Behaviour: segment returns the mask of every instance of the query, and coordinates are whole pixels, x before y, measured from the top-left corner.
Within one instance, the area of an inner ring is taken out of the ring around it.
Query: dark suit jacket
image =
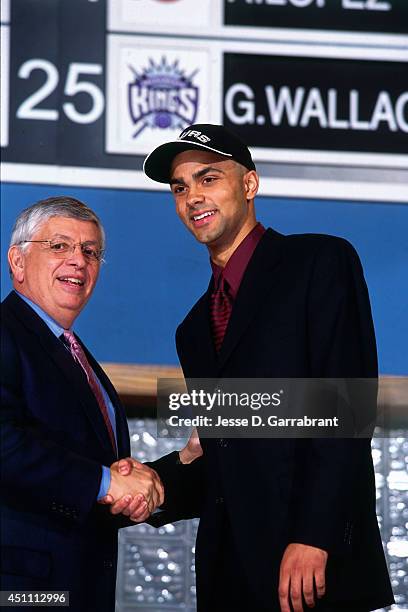
[[[100,410],[83,372],[60,341],[40,318],[14,291],[2,302],[1,355],[1,499],[2,589],[39,590],[70,590],[72,612],[113,612],[117,553],[117,531],[121,523],[110,515],[108,509],[95,503],[101,479],[101,465],[109,466],[116,460]],[[113,386],[90,353],[83,347],[93,369],[108,393],[116,411],[119,457],[130,455],[129,437],[125,415]]]
[[[218,525],[217,500],[223,498],[239,560],[262,607],[279,611],[277,592],[280,560],[287,545],[295,541],[328,550],[326,602],[348,602],[352,601],[368,610],[390,604],[393,599],[376,518],[374,476],[369,439],[232,439],[226,440],[202,439],[204,456],[189,466],[175,465],[174,456],[161,459],[153,465],[165,482],[167,520],[197,516],[201,518],[197,542],[197,590],[199,603],[210,589],[217,568],[215,550],[224,537]],[[376,345],[367,289],[358,257],[352,246],[343,239],[317,235],[282,236],[269,228],[259,243],[249,263],[236,298],[226,335],[218,357],[214,351],[209,320],[209,302],[212,285],[194,306],[177,330],[176,338],[179,357],[186,378],[308,378],[377,377]],[[166,513],[156,521],[166,522]]]

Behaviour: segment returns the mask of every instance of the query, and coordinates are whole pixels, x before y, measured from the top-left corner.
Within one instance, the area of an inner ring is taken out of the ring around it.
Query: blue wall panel
[[[202,293],[210,277],[207,250],[195,242],[178,220],[170,194],[119,190],[4,184],[2,188],[1,230],[2,248],[2,299],[12,287],[7,274],[6,252],[12,224],[20,210],[39,199],[58,194],[68,194],[87,202],[101,217],[108,234],[107,263],[103,266],[98,285],[90,302],[77,321],[76,330],[100,360],[135,363],[177,363],[173,332],[191,305]],[[349,202],[259,198],[257,202],[258,217],[264,224],[284,233],[318,232],[342,236],[350,240],[360,254],[370,292],[379,350],[380,369],[383,374],[408,374],[408,206],[396,204],[373,204]]]

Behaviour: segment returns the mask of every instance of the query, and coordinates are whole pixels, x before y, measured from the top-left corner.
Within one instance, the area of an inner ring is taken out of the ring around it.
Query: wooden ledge
[[[112,382],[125,406],[134,408],[141,407],[152,409],[156,405],[157,383],[157,378],[183,378],[181,368],[177,366],[159,365],[149,365],[106,363],[101,363],[103,368]],[[408,376],[380,376],[380,391],[379,395],[381,404],[394,413],[396,412],[405,419],[408,414]]]
[[[110,363],[103,362],[101,365],[113,384],[121,400],[126,407],[142,407],[151,409],[156,406],[157,388],[157,378],[183,378],[182,370],[179,366],[126,364]]]

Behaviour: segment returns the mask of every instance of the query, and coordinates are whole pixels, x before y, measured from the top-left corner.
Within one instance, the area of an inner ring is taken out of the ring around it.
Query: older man
[[[1,444],[1,589],[14,591],[69,591],[71,612],[113,612],[115,605],[115,587],[118,528],[125,524],[96,502],[108,493],[112,501],[123,497],[137,507],[134,519],[143,518],[163,501],[163,490],[157,474],[149,467],[138,464],[126,478],[119,473],[114,462],[130,454],[128,429],[124,412],[109,379],[72,329],[75,320],[91,296],[99,274],[104,248],[104,230],[96,214],[80,201],[67,197],[54,197],[37,203],[20,213],[14,228],[8,256],[14,289],[2,303]]]
[[[250,152],[240,139],[222,126],[202,124],[185,129],[177,140],[160,146],[145,159],[145,173],[154,180],[170,184],[178,216],[195,238],[209,249],[212,273],[210,285],[179,326],[176,337],[178,354],[186,378],[375,378],[377,374],[376,348],[368,295],[359,259],[353,247],[343,239],[318,235],[285,236],[257,222],[254,203],[259,180]],[[301,611],[307,606],[328,612],[365,612],[391,604],[393,599],[375,513],[375,486],[369,439],[202,439],[203,457],[184,467],[175,460],[171,471],[169,458],[156,466],[166,490],[172,490],[174,506],[167,518],[200,516],[196,553],[198,611]],[[166,512],[158,520],[166,521]]]

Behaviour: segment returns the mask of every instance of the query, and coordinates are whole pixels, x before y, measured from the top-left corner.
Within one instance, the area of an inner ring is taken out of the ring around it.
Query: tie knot
[[[224,274],[221,274],[218,280],[218,282],[215,288],[215,292],[222,292],[228,294],[229,289],[229,285],[228,282],[223,275]]]
[[[79,347],[80,346],[73,333],[74,332],[68,331],[64,331],[63,336],[64,334],[64,339],[65,339],[69,346],[73,351],[77,351]]]

